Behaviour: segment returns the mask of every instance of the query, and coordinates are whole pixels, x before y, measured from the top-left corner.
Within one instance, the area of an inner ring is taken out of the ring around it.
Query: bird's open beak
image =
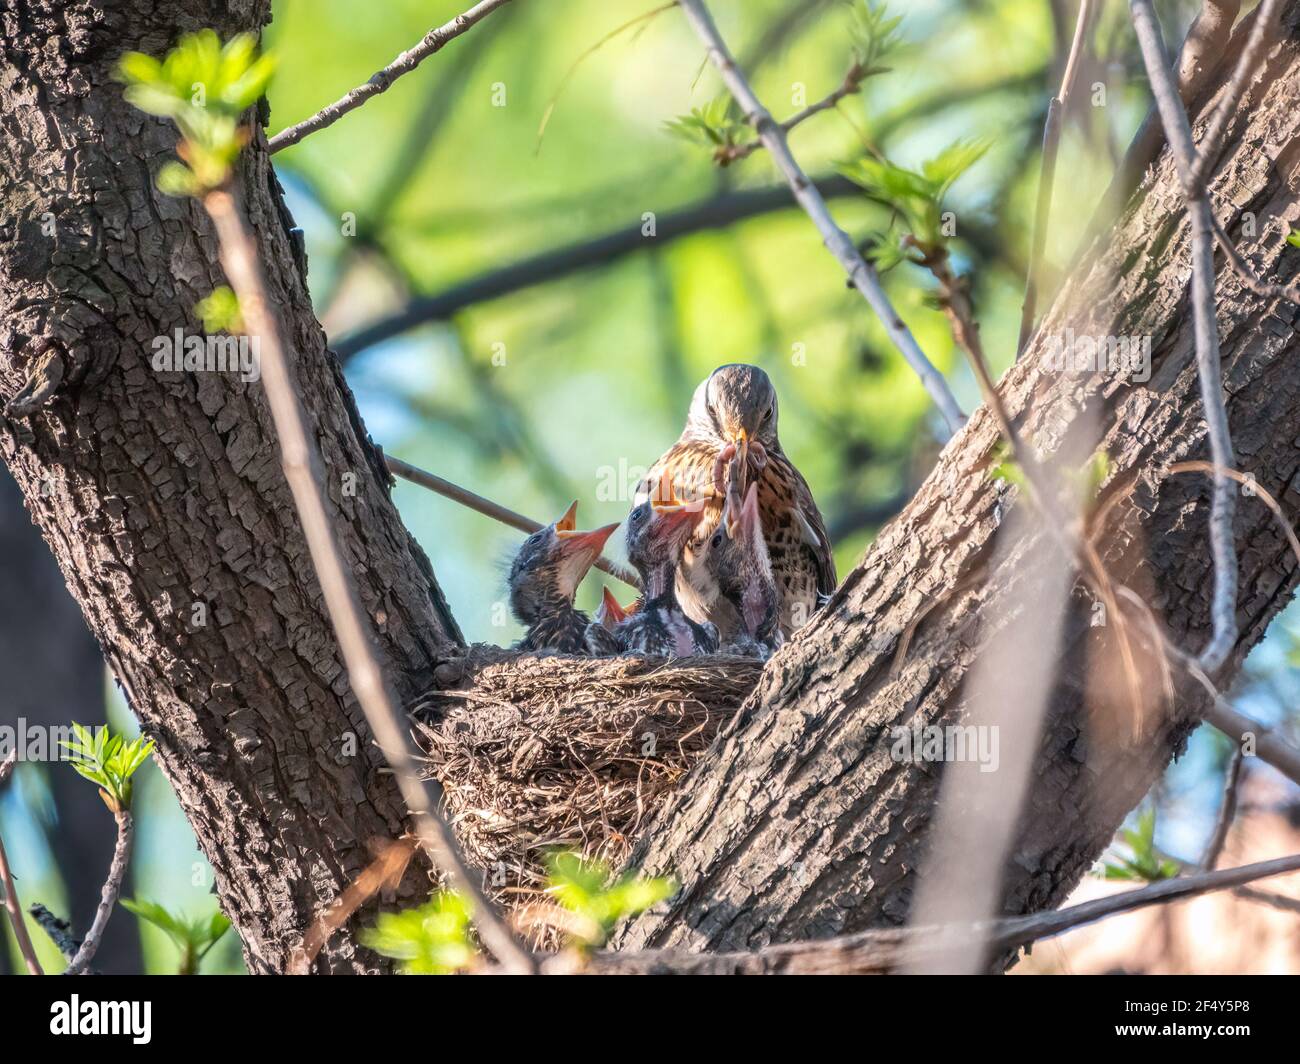
[[[602,591],[602,605],[601,609],[602,619],[611,627],[620,623],[627,618],[627,612],[620,605],[608,586],[603,586]]]
[[[576,528],[576,514],[578,503],[576,499],[570,505],[563,515],[555,522],[555,527],[558,532],[573,532]]]
[[[671,475],[665,470],[651,499],[651,506],[657,518],[667,521],[670,526],[674,527],[681,523],[688,522],[693,525],[703,516],[704,506],[702,501],[688,502],[681,499],[676,495]]]
[[[562,528],[557,524],[556,534],[560,541],[563,554],[570,555],[590,550],[593,559],[601,551],[614,530],[620,526],[617,522],[591,531],[581,532],[568,528]]]

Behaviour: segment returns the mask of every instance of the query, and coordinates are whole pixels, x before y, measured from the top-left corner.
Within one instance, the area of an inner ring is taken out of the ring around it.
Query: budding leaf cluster
[[[264,94],[274,72],[274,57],[258,54],[256,38],[251,33],[238,34],[223,45],[215,32],[209,29],[184,36],[161,61],[141,52],[128,52],[120,59],[115,76],[125,84],[125,99],[145,112],[174,121],[183,136],[177,151],[184,163],[168,163],[158,172],[158,189],[172,196],[200,195],[227,182],[230,168],[250,136],[242,123],[243,113]]]
[[[111,733],[107,727],[101,727],[94,733],[74,721],[72,727],[75,739],[61,744],[69,750],[72,767],[83,777],[97,784],[105,801],[114,812],[130,808],[132,793],[132,776],[148,759],[154,748],[153,741],[140,737],[127,744],[121,735]]]

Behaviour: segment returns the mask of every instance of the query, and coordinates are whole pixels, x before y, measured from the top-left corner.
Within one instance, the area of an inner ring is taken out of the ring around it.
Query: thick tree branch
[[[486,16],[511,0],[481,0],[477,4],[449,22],[428,32],[418,45],[404,52],[364,83],[304,121],[282,131],[270,139],[268,149],[271,154],[298,143],[309,135],[331,125],[345,114],[359,107],[368,100],[384,92],[400,77],[412,71],[425,59],[439,51],[449,42],[465,32]]]

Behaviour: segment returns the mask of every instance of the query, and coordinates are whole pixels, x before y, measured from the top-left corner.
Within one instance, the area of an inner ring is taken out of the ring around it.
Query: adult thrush
[[[758,511],[778,596],[778,626],[782,636],[790,636],[834,590],[837,584],[833,555],[823,519],[805,479],[781,449],[778,434],[778,404],[774,386],[764,370],[744,363],[719,366],[695,390],[682,434],[676,443],[656,462],[638,488],[637,503],[643,500],[666,472],[680,497],[704,502],[703,514],[684,550],[676,587],[681,606],[694,620],[714,622],[727,640],[744,629],[735,607],[719,593],[716,578],[705,562],[706,547],[718,526],[724,504],[723,470],[734,455],[740,462],[742,499],[750,482],[757,483]]]

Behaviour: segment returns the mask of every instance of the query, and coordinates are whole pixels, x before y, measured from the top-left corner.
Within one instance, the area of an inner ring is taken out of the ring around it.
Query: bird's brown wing
[[[797,468],[790,464],[789,468],[794,480],[793,502],[797,515],[804,527],[805,537],[816,561],[817,575],[817,588],[820,595],[831,595],[838,585],[834,556],[825,523],[807,482]]]

